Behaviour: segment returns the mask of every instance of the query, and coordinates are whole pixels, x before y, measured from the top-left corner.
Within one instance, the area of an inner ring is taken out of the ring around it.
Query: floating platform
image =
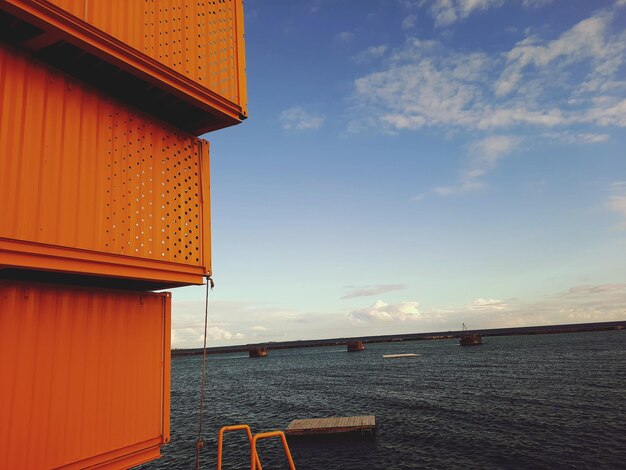
[[[482,345],[482,338],[480,334],[465,334],[460,337],[460,345],[463,346],[469,346]]]
[[[347,344],[347,351],[350,352],[358,352],[363,351],[365,350],[365,346],[364,341],[360,340],[356,340],[358,341],[349,341]]]
[[[393,354],[383,355],[383,358],[398,358],[413,357],[417,357],[418,355],[419,354],[411,353],[407,353],[403,354]]]
[[[376,424],[374,415],[366,415],[362,416],[340,417],[318,418],[293,420],[286,429],[285,434],[291,436],[320,435],[361,432],[359,433],[363,434],[373,436],[375,432]]]
[[[265,357],[268,355],[268,351],[266,347],[259,347],[255,348],[249,349],[249,357],[252,358],[261,357]]]

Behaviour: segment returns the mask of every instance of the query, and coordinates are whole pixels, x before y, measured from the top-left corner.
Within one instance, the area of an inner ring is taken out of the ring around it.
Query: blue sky
[[[209,345],[460,329],[462,321],[475,328],[618,320],[626,319],[626,1],[488,0],[306,0],[249,0],[245,1],[249,107],[250,118],[241,125],[204,136],[212,144],[213,265],[216,288],[211,295]],[[203,322],[203,287],[188,287],[174,291],[173,347],[200,347]]]

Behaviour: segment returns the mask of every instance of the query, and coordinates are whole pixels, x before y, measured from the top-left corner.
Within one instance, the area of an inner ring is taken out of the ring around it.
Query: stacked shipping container
[[[195,135],[237,123],[246,117],[242,0],[160,0],[99,2],[86,0],[5,0],[0,8],[0,261],[0,468],[35,468],[100,466],[127,467],[158,457],[160,446],[169,440],[169,376],[170,294],[152,294],[149,290],[200,283],[210,272],[209,144]]]

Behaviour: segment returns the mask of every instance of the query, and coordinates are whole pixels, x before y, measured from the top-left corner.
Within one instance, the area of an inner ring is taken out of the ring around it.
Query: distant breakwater
[[[338,346],[345,346],[348,342],[360,340],[366,343],[378,343],[408,341],[435,340],[460,338],[461,334],[474,333],[480,334],[485,337],[494,336],[504,336],[573,333],[616,330],[626,329],[626,320],[621,321],[587,323],[505,328],[467,330],[466,332],[460,330],[452,331],[387,335],[352,337],[325,339],[254,343],[241,345],[206,348],[206,354],[224,354],[242,352],[247,353],[250,349],[264,347],[270,350]],[[195,348],[191,349],[171,349],[172,357],[199,355],[203,354],[203,348]]]

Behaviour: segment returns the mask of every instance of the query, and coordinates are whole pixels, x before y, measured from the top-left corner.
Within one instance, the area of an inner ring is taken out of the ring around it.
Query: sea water
[[[266,358],[248,358],[246,354],[208,355],[201,459],[203,468],[215,468],[217,435],[220,426],[247,423],[254,433],[285,428],[294,419],[375,414],[378,428],[374,438],[301,438],[288,440],[297,469],[352,469],[559,468],[626,468],[626,330],[603,332],[484,338],[483,346],[460,347],[457,340],[440,340],[367,344],[364,352],[349,353],[342,347],[272,350]],[[198,425],[202,356],[176,358],[172,360],[171,443],[161,449],[164,457],[143,467],[149,469],[194,469]],[[249,468],[249,448],[243,431],[225,436],[224,469]],[[260,441],[259,452],[264,469],[288,468],[279,441]],[[382,355],[412,353],[419,356],[389,359]]]

